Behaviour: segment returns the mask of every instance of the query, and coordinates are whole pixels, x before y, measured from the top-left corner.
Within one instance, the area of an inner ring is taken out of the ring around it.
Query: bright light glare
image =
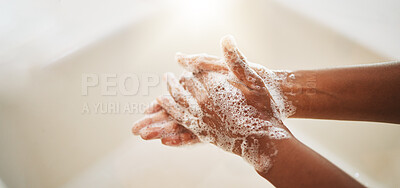
[[[184,21],[187,24],[198,26],[206,24],[221,17],[222,14],[223,16],[223,10],[221,4],[222,1],[214,0],[186,0],[182,1],[179,1],[179,15]]]

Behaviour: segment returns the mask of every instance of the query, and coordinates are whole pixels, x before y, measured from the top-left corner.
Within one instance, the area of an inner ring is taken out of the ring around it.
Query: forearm
[[[271,182],[275,187],[354,187],[363,187],[362,185],[323,157],[306,146],[293,137],[292,138],[283,140],[277,145],[278,152],[273,161],[272,167],[266,172],[257,172],[262,176]]]
[[[296,113],[290,117],[297,118],[306,118],[325,119],[348,120],[375,121],[382,122],[400,123],[400,63],[384,63],[357,67],[348,67],[320,70],[312,70],[294,71],[292,78],[287,77],[287,82],[282,83],[282,87],[284,94],[292,103],[296,108]]]
[[[296,71],[289,73],[281,73],[288,77],[280,83],[284,95],[291,104],[296,107],[295,113],[289,117],[300,118],[372,121],[400,123],[400,63],[386,63],[356,67],[348,67],[320,70],[308,70]],[[363,187],[362,185],[326,159],[306,146],[293,137],[278,142],[277,147],[279,149],[277,154],[273,160],[273,166],[266,172],[259,172],[260,175],[267,179],[273,184],[278,187]]]

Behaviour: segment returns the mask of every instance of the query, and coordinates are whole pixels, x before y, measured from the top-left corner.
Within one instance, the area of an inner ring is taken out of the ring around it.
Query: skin
[[[307,70],[290,72],[274,71],[267,71],[269,75],[288,76],[284,80],[279,82],[278,88],[296,108],[296,113],[289,117],[298,118],[306,118],[352,120],[373,121],[399,123],[400,114],[398,109],[400,98],[396,93],[400,91],[396,83],[400,82],[400,63],[391,63],[358,67],[349,67],[321,70]],[[259,149],[260,154],[270,155],[272,151],[267,143],[273,143],[279,152],[273,159],[273,166],[266,171],[257,168],[258,173],[278,187],[363,187],[362,185],[324,158],[297,140],[284,125],[279,117],[271,113],[274,102],[270,95],[261,78],[269,78],[265,75],[267,68],[249,64],[234,44],[229,44],[235,48],[228,48],[223,44],[224,59],[203,54],[191,55],[177,54],[177,61],[186,69],[193,72],[194,77],[204,85],[207,81],[208,72],[217,72],[223,75],[234,74],[240,82],[229,82],[244,93],[249,105],[254,106],[260,113],[257,117],[267,120],[275,119],[277,123],[273,126],[284,128],[291,136],[289,139],[275,140],[265,136],[251,136],[247,138],[250,143],[257,139],[261,143]],[[226,126],[215,111],[204,109],[204,104],[208,103],[209,98],[200,94],[208,92],[206,88],[197,88],[191,83],[194,79],[190,77],[182,77],[178,80],[173,75],[169,75],[166,79],[171,96],[161,96],[154,101],[152,106],[146,110],[144,118],[135,123],[132,132],[146,140],[153,139],[160,139],[164,145],[177,146],[199,143],[199,136],[215,137],[215,135],[200,135],[188,129],[188,122],[183,121],[181,109],[188,108],[188,102],[177,96],[189,93],[197,102],[204,113],[208,114],[207,119],[203,120],[206,124],[221,127]],[[250,83],[245,77],[245,71],[242,67],[254,70],[250,72],[255,81]],[[232,152],[238,155],[242,153],[238,144]],[[230,132],[221,132],[233,138],[241,135],[235,135]]]
[[[291,118],[333,119],[338,120],[371,121],[375,122],[400,123],[400,85],[400,62],[394,62],[390,63],[382,63],[369,65],[345,67],[319,70],[303,70],[294,72],[295,79],[291,81],[293,84],[281,85],[286,92],[295,91],[297,95],[287,95],[289,100],[297,107],[296,113]]]

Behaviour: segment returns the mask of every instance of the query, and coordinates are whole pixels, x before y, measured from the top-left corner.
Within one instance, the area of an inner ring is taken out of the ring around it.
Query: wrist
[[[274,126],[268,127],[268,131],[266,135],[260,136],[256,136],[250,137],[250,143],[257,142],[257,147],[255,152],[253,152],[250,160],[245,156],[247,155],[242,155],[243,158],[247,160],[251,164],[252,164],[257,172],[267,173],[271,167],[273,167],[275,162],[278,157],[286,156],[288,152],[286,151],[291,151],[291,149],[296,143],[300,143],[291,133],[285,126],[282,121],[278,121]],[[246,154],[245,150],[242,154]]]
[[[280,115],[280,118],[283,119],[288,117],[294,114],[296,107],[294,106],[292,101],[293,99],[290,92],[293,90],[294,86],[293,86],[295,78],[294,72],[287,70],[270,70],[262,66],[258,66],[253,65],[253,68],[257,73],[264,81],[264,82],[268,88],[268,91],[271,96],[272,97],[277,110]]]
[[[262,164],[258,164],[254,165],[255,168],[257,172],[262,173],[267,173],[271,170],[270,169],[274,168],[276,162],[280,161],[285,158],[289,157],[292,153],[290,152],[296,147],[298,147],[300,142],[293,136],[292,135],[288,138],[277,140],[273,140],[270,138],[264,137],[260,139],[259,156],[260,160],[258,161]],[[268,166],[265,166],[264,162],[268,162]],[[268,157],[269,159],[267,160],[264,158]]]
[[[296,118],[307,117],[307,114],[311,113],[312,109],[312,102],[317,94],[317,75],[315,71],[295,71],[287,74],[281,83],[280,88],[283,95],[287,103],[295,108],[294,113],[290,114],[288,117]]]

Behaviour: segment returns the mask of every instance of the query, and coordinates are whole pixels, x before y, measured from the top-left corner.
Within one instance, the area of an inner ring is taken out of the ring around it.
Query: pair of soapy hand
[[[274,142],[290,137],[292,133],[282,124],[282,119],[288,115],[283,96],[279,84],[287,74],[285,72],[271,71],[261,65],[249,63],[237,47],[232,36],[227,36],[221,39],[221,45],[223,53],[223,58],[203,54],[193,55],[176,54],[177,62],[186,69],[179,80],[171,73],[165,74],[170,95],[159,96],[145,112],[145,117],[135,123],[132,130],[134,134],[139,135],[144,139],[161,139],[163,144],[173,146],[187,145],[202,142],[209,142],[243,157],[255,165],[263,162],[276,153],[273,149]],[[259,148],[268,148],[260,153]]]

